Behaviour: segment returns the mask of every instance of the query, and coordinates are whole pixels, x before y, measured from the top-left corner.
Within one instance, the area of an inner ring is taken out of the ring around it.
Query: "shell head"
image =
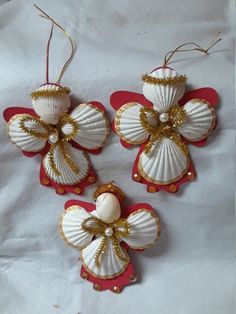
[[[96,211],[100,219],[106,223],[111,223],[119,219],[121,214],[121,210],[120,203],[118,199],[114,194],[110,193],[102,193],[97,197],[96,202]]]
[[[53,125],[57,124],[60,117],[67,113],[70,107],[70,99],[69,94],[70,90],[68,88],[64,88],[58,85],[49,83],[41,86],[36,91],[31,94],[32,98],[32,105],[37,115],[45,122]]]

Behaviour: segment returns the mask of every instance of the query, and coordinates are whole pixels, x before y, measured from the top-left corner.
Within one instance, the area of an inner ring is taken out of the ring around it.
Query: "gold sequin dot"
[[[42,178],[41,183],[44,185],[49,185],[50,182],[48,178]]]
[[[95,183],[96,182],[96,178],[92,176],[89,176],[88,178],[88,182],[91,183]]]
[[[133,274],[131,274],[130,277],[130,282],[133,283],[137,281],[137,275]]]
[[[61,187],[57,187],[59,188],[56,188],[56,192],[59,194],[64,194],[65,193],[65,189]]]
[[[169,187],[169,191],[173,193],[177,191],[177,186],[175,184],[171,184]]]
[[[189,172],[187,173],[187,177],[189,180],[193,180],[195,178],[195,174],[193,172]]]
[[[94,284],[93,287],[93,289],[97,291],[101,291],[101,286],[98,284]]]
[[[81,194],[81,189],[78,187],[77,186],[74,190],[74,193],[79,194],[77,195]]]
[[[114,286],[112,290],[113,292],[118,294],[122,291],[121,290],[118,286]]]
[[[148,188],[148,192],[150,193],[154,193],[158,191],[157,190],[155,186],[149,186]]]
[[[83,272],[81,275],[82,278],[86,280],[88,279],[88,273],[87,272]]]
[[[140,174],[136,173],[133,174],[133,179],[138,182],[142,179],[141,178]]]

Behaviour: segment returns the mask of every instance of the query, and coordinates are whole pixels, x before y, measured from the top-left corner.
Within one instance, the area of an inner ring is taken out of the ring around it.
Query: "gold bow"
[[[51,143],[49,142],[50,146],[49,153],[49,162],[51,167],[53,171],[57,176],[61,175],[60,171],[57,169],[54,157],[54,152],[57,146],[58,146],[63,157],[68,166],[76,173],[79,173],[79,168],[74,162],[66,151],[63,143],[73,139],[77,133],[78,129],[77,123],[68,115],[63,115],[59,120],[56,126],[48,124],[41,120],[30,116],[25,116],[20,119],[19,125],[22,130],[27,134],[33,137],[39,138],[40,139],[49,140],[49,137],[52,134],[56,134],[58,137],[58,141],[55,143]],[[31,121],[44,128],[46,132],[40,132],[35,129],[31,129],[25,124]],[[67,123],[72,126],[72,132],[66,136],[61,130],[62,126]]]
[[[188,148],[185,142],[181,138],[180,134],[176,133],[175,128],[179,126],[184,122],[186,118],[186,114],[184,110],[177,104],[172,106],[166,113],[168,114],[169,118],[168,122],[160,122],[159,117],[160,113],[157,111],[151,108],[144,107],[140,109],[140,118],[141,124],[145,130],[146,130],[150,133],[150,137],[148,142],[146,145],[144,150],[146,154],[149,154],[155,142],[159,141],[165,137],[169,138],[175,142],[181,149],[184,153],[184,154],[188,155]],[[155,119],[156,125],[154,125],[150,122],[151,118]]]
[[[86,218],[83,222],[81,226],[84,231],[89,233],[94,236],[101,236],[102,238],[100,245],[95,255],[95,265],[100,268],[101,263],[101,259],[107,248],[109,238],[112,242],[112,244],[116,257],[125,262],[129,261],[128,260],[128,256],[123,253],[120,247],[118,239],[127,236],[130,232],[131,227],[126,219],[122,218],[112,223],[107,224],[98,218],[93,216],[93,217]],[[110,235],[106,235],[106,229],[111,228],[113,233]]]

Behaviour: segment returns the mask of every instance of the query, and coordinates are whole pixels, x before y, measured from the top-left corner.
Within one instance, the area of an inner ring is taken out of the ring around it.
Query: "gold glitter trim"
[[[121,106],[119,110],[116,112],[115,119],[115,128],[116,132],[121,139],[126,142],[133,145],[137,145],[142,143],[146,141],[148,137],[149,134],[147,132],[147,135],[145,139],[138,141],[132,141],[126,138],[121,131],[120,125],[120,121],[123,113],[129,108],[133,107],[137,105],[137,103],[131,102],[129,103],[124,104],[126,105]]]
[[[42,97],[60,96],[63,95],[68,94],[72,91],[69,88],[65,87],[61,87],[61,88],[54,90],[38,90],[31,93],[31,95],[32,99],[36,100],[37,98]]]
[[[185,75],[179,75],[174,77],[160,78],[154,77],[149,74],[145,74],[142,76],[142,80],[146,83],[152,85],[159,85],[157,84],[166,85],[173,85],[180,84],[186,82],[187,78]]]
[[[101,243],[97,251],[94,258],[96,267],[100,267],[102,257],[105,253],[108,245],[108,241],[111,240],[114,251],[117,258],[125,262],[127,261],[127,257],[122,254],[122,250],[118,242],[118,238],[121,238],[129,234],[130,224],[124,219],[120,219],[113,223],[109,224],[104,223],[101,219],[96,217],[92,216],[87,218],[82,222],[81,227],[84,232],[87,232],[94,236],[102,236]],[[106,236],[105,230],[110,227],[113,231],[113,234],[110,236]]]
[[[112,183],[108,183],[100,186],[96,189],[93,195],[93,196],[95,200],[99,197],[98,196],[104,193],[112,193],[116,195],[117,195],[121,202],[125,197],[125,193],[119,188],[113,184]]]
[[[188,156],[187,158],[187,165],[185,169],[183,170],[179,176],[175,178],[165,182],[156,180],[148,176],[145,172],[142,166],[142,159],[141,161],[142,156],[141,154],[139,160],[138,164],[138,168],[140,173],[143,178],[152,183],[154,183],[160,185],[168,185],[179,180],[185,175],[189,168],[189,165],[190,161]]]
[[[130,248],[135,249],[144,249],[149,248],[155,244],[158,239],[159,239],[161,234],[161,230],[160,221],[158,215],[153,211],[147,210],[149,209],[142,208],[138,210],[131,213],[127,218],[127,219],[132,216],[140,212],[146,212],[152,216],[152,217],[155,221],[157,229],[156,237],[153,242],[147,245],[142,247],[138,246],[132,246],[128,244]],[[125,238],[122,238],[123,241],[125,241]],[[126,236],[127,238],[129,237],[127,236]],[[131,227],[132,229],[132,224]]]
[[[175,126],[182,124],[186,118],[186,114],[182,108],[177,104],[171,107],[168,111],[169,119],[170,122],[163,123],[159,121],[159,123],[155,128],[149,123],[147,115],[148,113],[155,117],[159,117],[159,113],[153,109],[143,107],[140,111],[140,120],[143,127],[145,129],[151,134],[149,141],[146,145],[144,150],[146,154],[150,153],[154,144],[160,140],[165,137],[172,139],[181,149],[185,155],[188,155],[188,148],[186,144],[182,139],[180,135],[175,132]]]

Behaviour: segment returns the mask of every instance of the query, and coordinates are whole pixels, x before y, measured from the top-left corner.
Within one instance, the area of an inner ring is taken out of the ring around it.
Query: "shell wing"
[[[206,138],[212,130],[214,128],[216,119],[214,110],[207,101],[200,99],[192,99],[185,104],[183,108],[186,113],[186,120],[182,125],[178,127],[177,131],[185,138],[190,141],[194,142],[202,140]]]
[[[68,207],[66,211],[62,216],[60,221],[59,226],[60,233],[64,241],[70,245],[75,247],[81,249],[87,246],[91,241],[93,236],[89,233],[83,230],[81,226],[84,220],[89,217],[91,216],[85,209],[79,206],[73,205],[75,206]]]
[[[30,131],[37,132],[38,134],[42,133],[46,135],[47,137],[47,132],[41,124],[36,122],[35,118],[27,114],[19,114],[15,115],[9,120],[8,125],[8,132],[11,139],[13,143],[17,145],[18,147],[24,151],[29,152],[37,152],[41,151],[44,147],[46,143],[47,139],[42,138],[34,136],[28,132],[25,132],[21,125],[24,118],[32,118],[32,120],[28,119],[24,124],[27,128]]]
[[[137,249],[143,249],[148,247],[154,243],[159,237],[160,233],[160,225],[158,217],[156,216],[154,212],[146,209],[139,209],[128,216],[127,220],[131,227],[128,235],[122,239],[132,248]]]
[[[77,123],[78,127],[78,131],[74,139],[80,145],[88,149],[97,149],[103,146],[106,140],[109,133],[109,124],[106,116],[105,115],[104,111],[97,107],[88,103],[78,105],[70,114],[70,117]]]

